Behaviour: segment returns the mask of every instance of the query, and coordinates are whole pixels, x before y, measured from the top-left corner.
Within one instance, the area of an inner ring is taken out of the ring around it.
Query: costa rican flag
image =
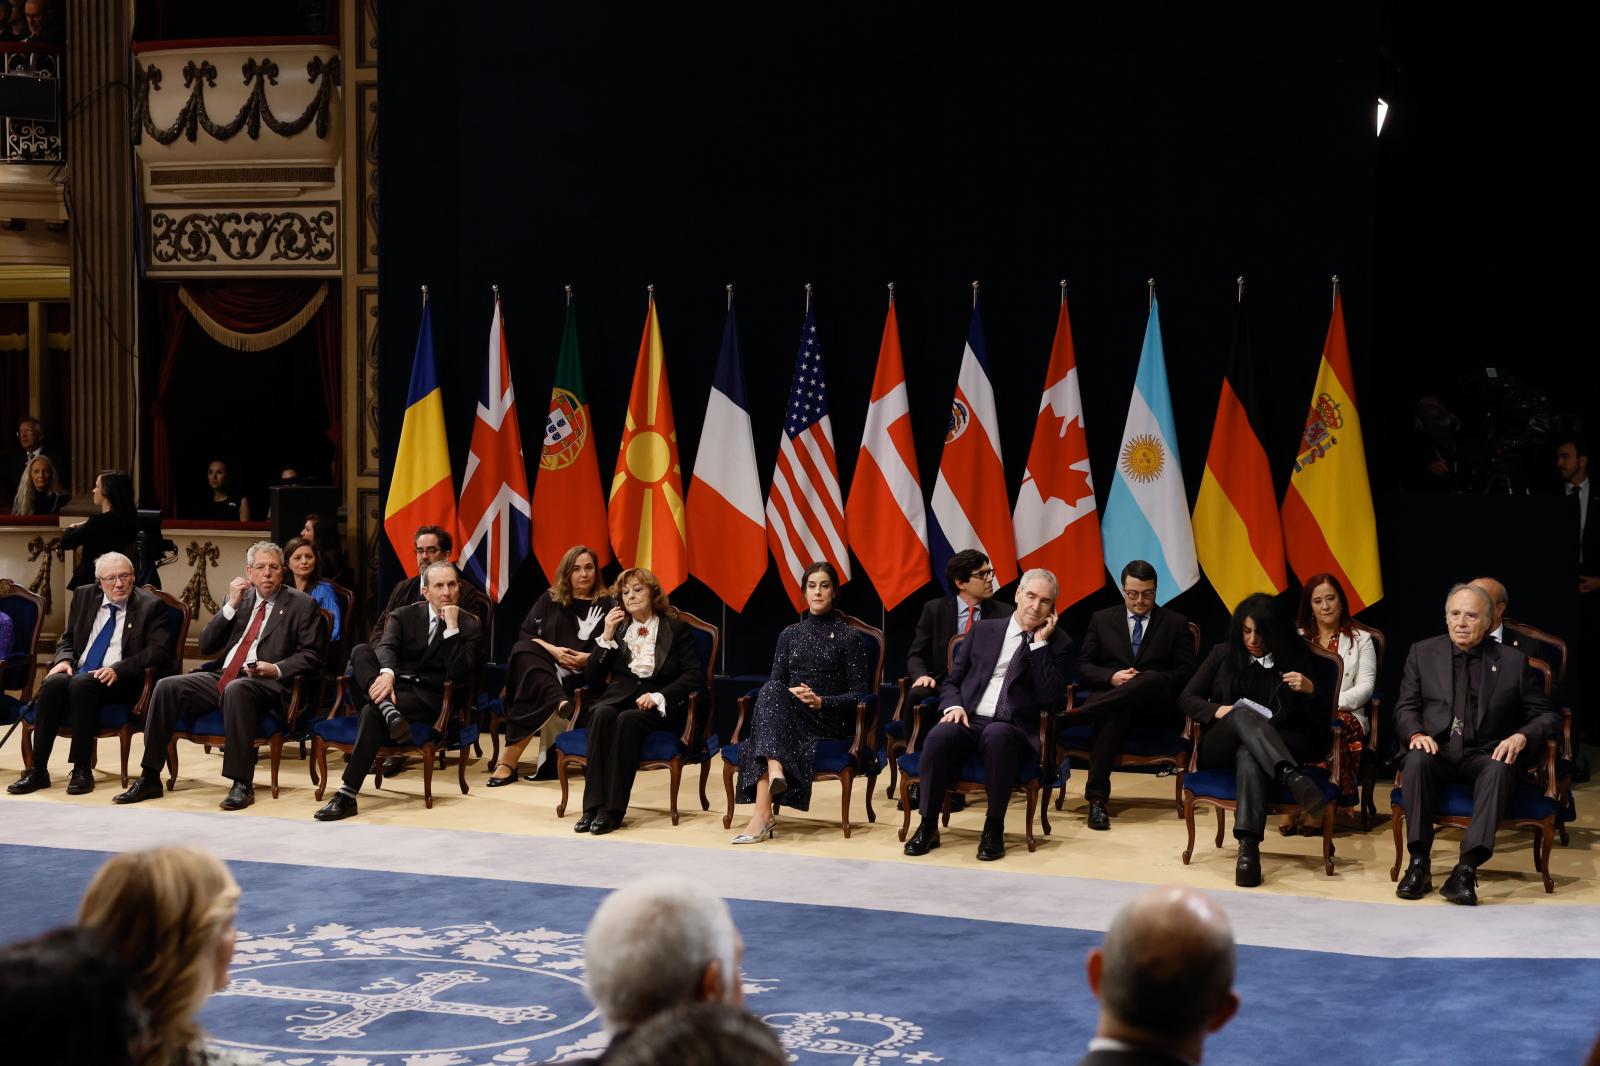
[[[808,305],[775,470],[766,505],[768,543],[782,582],[797,611],[805,607],[800,578],[811,562],[827,561],[836,568],[842,585],[850,576],[844,512],[828,410],[826,386],[814,315]]]
[[[477,408],[458,511],[461,557],[465,569],[478,580],[492,601],[501,600],[514,574],[531,552],[531,509],[508,356],[503,329],[499,292],[497,287],[489,337],[484,382]]]

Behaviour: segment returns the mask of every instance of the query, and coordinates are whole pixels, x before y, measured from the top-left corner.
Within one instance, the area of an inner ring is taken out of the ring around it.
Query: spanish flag
[[[1261,417],[1255,398],[1248,327],[1241,282],[1231,358],[1222,385],[1203,477],[1192,518],[1198,562],[1226,607],[1230,609],[1250,594],[1261,592],[1276,594],[1288,587],[1281,528],[1270,469],[1259,433]]]
[[[422,525],[437,525],[449,531],[457,528],[456,495],[452,478],[441,392],[436,371],[429,305],[424,303],[399,444],[392,466],[384,520],[384,530],[408,576],[418,574],[414,548],[415,530]]]
[[[1336,288],[1332,317],[1303,435],[1300,441],[1288,490],[1282,505],[1282,523],[1290,563],[1300,580],[1320,572],[1334,573],[1344,587],[1352,614],[1383,597],[1374,512],[1340,297]]]
[[[637,360],[625,425],[609,496],[608,526],[616,559],[625,567],[645,567],[654,573],[666,593],[680,586],[688,577],[688,558],[680,463],[660,330],[652,293]]]

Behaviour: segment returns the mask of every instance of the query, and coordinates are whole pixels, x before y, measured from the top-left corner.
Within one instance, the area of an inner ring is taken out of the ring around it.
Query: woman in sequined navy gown
[[[747,829],[733,842],[752,843],[773,835],[774,800],[805,811],[809,806],[815,751],[819,740],[849,738],[853,735],[855,707],[871,686],[867,644],[833,607],[838,581],[833,566],[819,561],[808,568],[801,579],[808,612],[801,620],[783,630],[778,639],[771,675],[759,692],[741,754],[738,801],[756,805]]]

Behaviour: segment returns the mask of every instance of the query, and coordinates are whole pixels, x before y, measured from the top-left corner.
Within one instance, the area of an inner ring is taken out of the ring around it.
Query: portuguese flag
[[[583,385],[574,309],[569,295],[561,345],[557,363],[532,501],[532,536],[534,553],[548,580],[554,582],[557,565],[568,548],[579,543],[592,550],[600,567],[611,562],[604,500],[593,436],[592,418]]]

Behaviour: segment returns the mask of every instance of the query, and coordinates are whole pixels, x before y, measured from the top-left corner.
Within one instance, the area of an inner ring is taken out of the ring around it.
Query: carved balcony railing
[[[0,145],[0,164],[59,164],[65,161],[60,122],[32,118],[6,117],[3,121],[3,141]],[[0,48],[0,73],[10,76],[37,79],[42,86],[55,94],[57,111],[59,116],[63,50],[61,45],[2,44]]]

